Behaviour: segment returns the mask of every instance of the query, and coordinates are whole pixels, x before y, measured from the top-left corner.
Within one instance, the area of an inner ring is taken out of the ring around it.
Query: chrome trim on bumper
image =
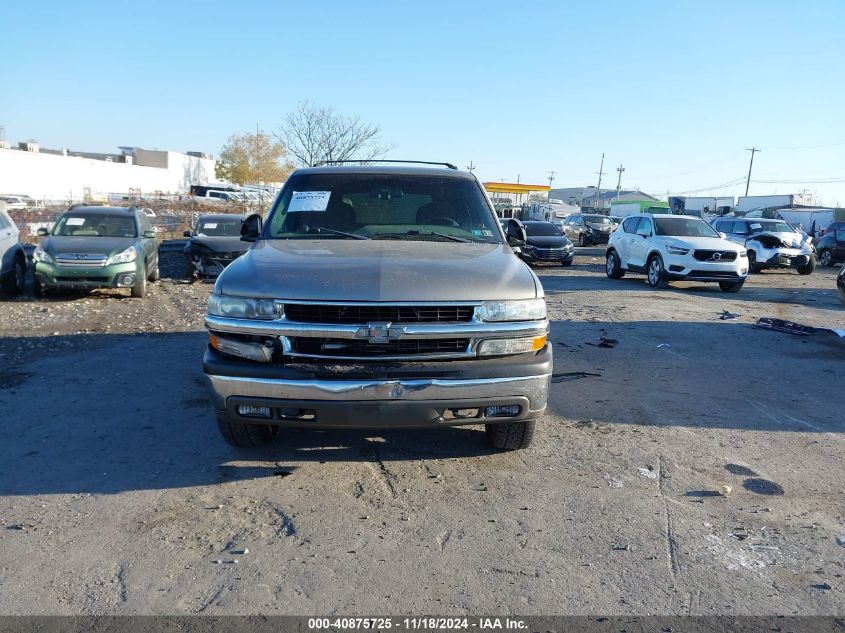
[[[354,380],[292,380],[218,376],[206,374],[205,378],[214,409],[223,410],[229,397],[262,398],[272,398],[282,400],[305,400],[343,402],[377,401],[422,402],[439,400],[473,400],[522,396],[528,398],[531,412],[542,411],[546,407],[551,374],[537,376],[475,379]]]
[[[510,322],[486,322],[474,321],[445,324],[396,323],[391,326],[401,332],[401,338],[415,339],[462,338],[527,338],[547,334],[549,330],[548,320],[536,321]],[[317,324],[290,322],[285,319],[265,320],[229,318],[208,315],[204,318],[206,328],[216,332],[254,335],[323,338],[368,338],[360,333],[368,328],[364,325],[326,324]]]

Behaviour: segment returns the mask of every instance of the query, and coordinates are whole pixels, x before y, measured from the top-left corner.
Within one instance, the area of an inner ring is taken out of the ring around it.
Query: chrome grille
[[[736,252],[732,251],[706,250],[694,250],[694,258],[699,261],[708,262],[734,262],[737,256]]]
[[[409,323],[421,323],[468,322],[472,320],[475,306],[467,305],[425,306],[369,305],[298,304],[285,304],[285,316],[289,321],[309,323],[342,324],[364,324],[372,322]]]
[[[55,258],[57,266],[69,268],[97,268],[105,266],[107,259],[106,255],[98,254],[70,253],[64,254],[57,254]]]
[[[433,339],[404,339],[392,340],[385,343],[371,343],[365,340],[347,339],[313,338],[291,338],[291,353],[317,357],[358,358],[373,358],[398,356],[439,355],[463,355],[467,353],[470,343],[469,339],[463,338]]]

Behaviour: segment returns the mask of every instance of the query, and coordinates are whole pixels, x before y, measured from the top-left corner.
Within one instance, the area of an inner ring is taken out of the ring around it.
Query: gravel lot
[[[602,249],[581,249],[573,268],[538,268],[548,295],[557,371],[596,374],[553,383],[550,408],[530,450],[501,454],[488,451],[480,428],[374,432],[283,432],[274,446],[254,452],[231,449],[219,437],[201,382],[202,316],[210,285],[164,279],[142,300],[108,292],[0,302],[0,614],[249,614],[519,613],[524,614],[834,614],[845,612],[845,443],[845,340],[821,332],[804,338],[751,327],[759,316],[781,317],[814,326],[845,328],[845,310],[834,294],[834,269],[818,269],[811,277],[778,271],[754,275],[740,294],[722,294],[715,285],[675,284],[670,290],[652,291],[640,275],[613,281],[604,277]],[[596,347],[602,337],[619,340],[614,348]],[[720,321],[724,309],[741,317]]]

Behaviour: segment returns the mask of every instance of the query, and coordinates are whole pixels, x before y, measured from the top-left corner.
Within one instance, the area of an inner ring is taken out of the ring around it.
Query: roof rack
[[[352,160],[333,160],[321,161],[312,166],[314,167],[350,163],[359,163],[363,164],[368,163],[393,163],[435,165],[441,165],[453,170],[459,169],[453,164],[446,162],[438,162],[414,160],[389,160],[367,159],[354,159]]]

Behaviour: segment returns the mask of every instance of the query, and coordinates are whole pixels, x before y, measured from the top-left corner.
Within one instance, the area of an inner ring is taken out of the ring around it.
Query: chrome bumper
[[[449,408],[480,408],[498,405],[519,404],[520,415],[502,421],[534,418],[546,409],[551,375],[501,378],[461,379],[365,380],[292,380],[231,377],[205,374],[211,403],[218,412],[236,416],[238,405],[267,406],[276,409],[307,409],[317,411],[314,421],[303,426],[338,426],[362,428],[378,427],[433,426],[441,424],[477,424],[493,420],[477,419],[446,419],[443,413]],[[271,423],[285,423],[275,415]]]

